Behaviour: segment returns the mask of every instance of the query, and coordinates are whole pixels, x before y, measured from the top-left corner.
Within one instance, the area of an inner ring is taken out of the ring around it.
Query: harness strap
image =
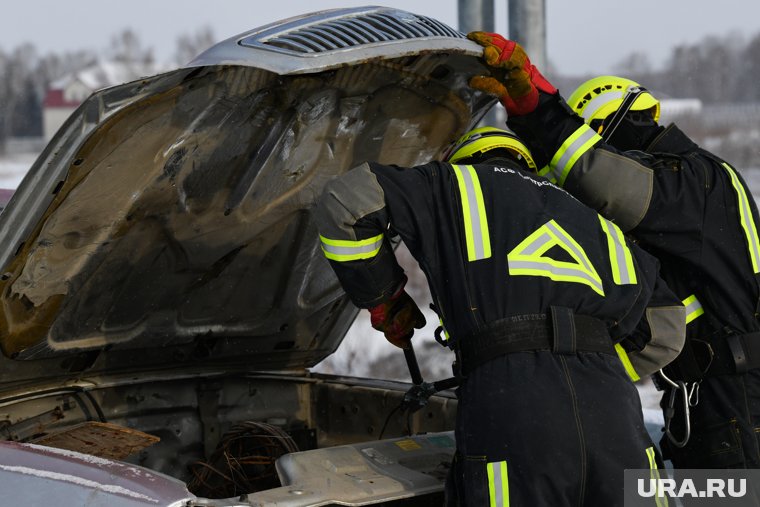
[[[742,334],[731,334],[720,340],[713,340],[713,346],[716,350],[715,358],[707,372],[707,376],[714,376],[730,374],[740,374],[745,373],[751,369],[760,368],[760,332]],[[723,343],[715,346],[716,341]]]
[[[562,307],[551,307],[550,314],[529,314],[514,316],[489,323],[485,328],[457,341],[458,355],[462,374],[466,375],[485,362],[503,355],[516,352],[544,350],[563,355],[572,355],[578,352],[597,352],[617,356],[605,322],[589,316],[574,314],[571,309]]]
[[[609,124],[604,126],[601,136],[605,141],[609,143],[609,140],[612,136],[622,121],[625,116],[633,105],[636,99],[642,94],[647,91],[644,87],[639,86],[630,88],[625,95],[621,105],[610,119]]]
[[[751,333],[720,335],[707,341],[695,339],[688,340],[686,345],[677,359],[666,367],[665,371],[669,377],[686,382],[695,382],[704,378],[745,373],[750,370],[760,368],[760,331]]]

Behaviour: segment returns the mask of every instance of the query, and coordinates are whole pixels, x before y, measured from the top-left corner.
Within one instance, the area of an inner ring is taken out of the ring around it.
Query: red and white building
[[[49,141],[75,109],[93,92],[100,89],[132,81],[153,74],[158,70],[153,66],[134,63],[102,62],[63,77],[52,83],[46,94],[43,104],[43,113],[44,141]]]

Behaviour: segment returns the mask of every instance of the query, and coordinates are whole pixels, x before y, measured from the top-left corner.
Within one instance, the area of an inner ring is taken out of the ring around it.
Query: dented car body
[[[315,375],[308,370],[336,349],[358,311],[346,298],[321,252],[311,210],[325,181],[367,160],[410,166],[433,159],[486,112],[494,100],[467,87],[468,77],[482,72],[479,47],[436,20],[384,7],[325,11],[269,25],[222,42],[180,69],[98,92],[81,105],[39,157],[0,216],[0,439],[0,485],[18,491],[18,502],[55,497],[57,505],[361,505],[398,501],[424,502],[441,493],[445,467],[452,454],[455,401],[450,393],[437,396],[409,422],[413,433],[427,433],[404,439],[405,418],[386,418],[403,397],[405,384]],[[213,456],[230,456],[241,434],[259,446],[235,451],[263,459],[250,465],[267,480],[245,477],[220,486]],[[377,441],[387,421],[386,436],[400,437]]]

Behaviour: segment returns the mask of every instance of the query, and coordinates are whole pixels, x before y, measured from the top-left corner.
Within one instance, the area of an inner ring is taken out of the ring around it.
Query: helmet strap
[[[614,114],[607,125],[603,124],[601,136],[604,141],[608,142],[626,115],[630,110],[636,100],[639,96],[647,91],[646,89],[640,86],[635,87],[629,87],[621,105]]]

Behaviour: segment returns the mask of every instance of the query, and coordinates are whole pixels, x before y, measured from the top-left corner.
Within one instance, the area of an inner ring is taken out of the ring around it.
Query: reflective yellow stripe
[[[538,175],[544,177],[550,181],[555,184],[557,184],[556,178],[555,178],[551,167],[547,165],[548,166],[545,166],[537,172]]]
[[[630,250],[626,244],[624,236],[621,230],[613,223],[599,216],[602,228],[606,235],[608,240],[608,247],[614,283],[620,285],[637,284],[637,280],[632,256]]]
[[[588,126],[584,124],[580,127],[564,141],[553,157],[549,165],[552,169],[553,177],[560,186],[564,185],[567,176],[575,163],[580,157],[597,143],[602,140],[601,136]]]
[[[593,119],[595,114],[603,107],[607,104],[618,99],[622,102],[627,92],[620,90],[609,90],[596,96],[589,101],[585,107],[582,115],[584,119],[589,124],[589,119]]]
[[[508,253],[509,274],[515,276],[540,276],[547,277],[555,281],[579,283],[589,286],[600,295],[604,296],[602,281],[582,247],[563,229],[553,219],[535,231]],[[558,246],[567,252],[576,262],[558,261],[542,255],[555,246]]]
[[[743,186],[737,175],[729,165],[724,162],[723,166],[731,177],[732,184],[737,195],[741,224],[744,230],[749,252],[753,273],[760,273],[760,243],[758,239],[758,234],[751,210],[750,204]]]
[[[377,255],[383,243],[384,235],[381,234],[374,237],[362,240],[339,240],[327,238],[320,235],[324,255],[329,259],[340,262],[344,262],[372,258]]]
[[[626,372],[634,383],[641,379],[635,370],[624,348],[620,344],[616,344],[615,349],[623,365]]]
[[[695,295],[692,295],[682,301],[683,306],[686,307],[686,325],[705,313],[701,304],[697,299]]]
[[[507,465],[506,461],[499,462],[487,463],[487,471],[489,490],[490,507],[509,507],[509,491]]]
[[[457,178],[462,206],[466,243],[469,261],[491,258],[491,249],[487,218],[482,191],[477,174],[473,166],[461,166],[453,165],[453,169]]]
[[[658,507],[668,507],[668,500],[666,496],[661,496],[660,483],[660,476],[655,457],[655,452],[653,447],[646,448],[646,453],[649,461],[650,471],[650,479],[654,481],[657,486],[655,497],[655,505]]]

